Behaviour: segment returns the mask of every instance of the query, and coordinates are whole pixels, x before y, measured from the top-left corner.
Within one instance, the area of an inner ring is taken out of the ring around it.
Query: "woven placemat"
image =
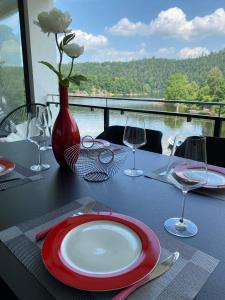
[[[34,172],[28,168],[26,168],[16,163],[15,169],[10,173],[1,177],[0,178],[0,191],[3,191],[8,189],[11,188],[26,184],[27,183],[39,180],[43,178],[43,177],[40,173]]]
[[[225,189],[215,189],[203,188],[199,188],[191,191],[190,192],[198,193],[199,194],[214,198],[221,200],[225,200]],[[168,183],[165,173],[167,169],[167,166],[163,166],[165,167],[162,167],[150,172],[147,172],[143,175],[148,178],[158,180],[165,183],[171,184],[169,181]]]
[[[93,292],[81,291],[62,284],[51,276],[45,268],[41,258],[41,251],[42,241],[35,242],[35,235],[40,231],[82,210],[86,204],[94,202],[93,211],[112,211],[108,207],[90,198],[82,198],[64,206],[44,216],[7,229],[0,233],[0,239],[35,278],[48,292],[52,296],[56,299],[61,299],[65,300],[70,299],[76,300],[83,299],[109,300],[118,293],[118,291],[108,292]],[[175,239],[169,238],[168,234],[163,232],[158,235],[161,245],[161,254],[160,261],[175,251],[180,251],[180,258],[176,263],[168,272],[134,292],[129,298],[130,300],[135,299],[143,300],[150,299],[184,300],[193,299],[197,294],[217,265],[219,261],[215,258],[203,252],[186,245]]]

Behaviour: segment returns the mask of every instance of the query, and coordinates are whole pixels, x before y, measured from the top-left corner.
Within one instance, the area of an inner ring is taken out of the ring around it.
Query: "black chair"
[[[225,168],[225,138],[216,137],[206,136],[206,145],[207,159],[207,163],[209,164],[218,166],[223,167]],[[176,149],[175,154],[176,156],[183,157],[184,155],[184,146],[186,142],[187,139],[186,139],[183,144]],[[193,137],[194,136],[190,137],[193,138]]]
[[[140,147],[140,149],[158,153],[162,154],[162,146],[161,142],[162,136],[162,132],[154,130],[146,129],[146,134],[147,142],[144,146]],[[123,135],[125,127],[124,126],[120,126],[114,125],[116,126],[109,126],[106,130],[96,137],[98,139],[103,139],[115,144],[124,145],[123,142]]]
[[[0,121],[0,132],[1,136],[0,137],[3,138],[3,141],[7,141],[7,138],[10,134],[13,135],[10,141],[13,141],[25,139],[26,133],[26,126],[28,119],[28,113],[31,113],[37,109],[42,109],[46,106],[43,104],[37,103],[33,103],[29,105],[23,105],[18,107],[12,111],[7,115]]]

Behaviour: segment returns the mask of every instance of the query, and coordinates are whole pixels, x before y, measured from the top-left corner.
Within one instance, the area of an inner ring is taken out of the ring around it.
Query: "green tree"
[[[224,92],[225,80],[223,75],[219,67],[213,67],[209,72],[207,77],[207,81],[206,82],[209,88],[209,94],[212,98],[213,101],[219,101],[224,100],[225,96]]]
[[[189,83],[187,89],[188,96],[187,99],[190,100],[196,100],[197,98],[198,93],[199,89],[199,88],[198,84],[194,81],[193,81]]]
[[[224,79],[223,75],[221,71],[218,67],[215,67],[211,69],[208,74],[206,83],[208,84],[209,88],[209,92],[210,96],[215,97],[220,93],[221,86],[224,80]]]
[[[187,75],[182,73],[173,73],[175,74],[171,75],[167,82],[165,94],[165,99],[171,100],[175,100],[188,99],[188,95],[189,83],[187,77]]]
[[[202,84],[199,88],[197,95],[196,94],[196,99],[200,101],[209,102],[213,101],[213,98],[210,94],[210,88],[209,86],[206,82]]]

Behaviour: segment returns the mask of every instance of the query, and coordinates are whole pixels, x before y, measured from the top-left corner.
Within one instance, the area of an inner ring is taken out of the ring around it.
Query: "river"
[[[167,154],[168,144],[168,139],[171,137],[175,137],[175,135],[180,134],[183,136],[198,135],[213,135],[213,122],[209,120],[203,120],[192,119],[191,122],[187,122],[186,118],[176,117],[167,117],[162,115],[144,114],[146,128],[150,129],[159,130],[163,133],[162,143],[163,147],[163,152]],[[85,98],[77,99],[71,98],[69,103],[100,106],[117,107],[121,108],[121,111],[110,111],[110,125],[125,125],[126,123],[127,113],[122,111],[123,108],[128,108],[148,110],[169,111],[177,111],[177,107],[175,105],[147,101],[144,99],[140,101],[131,100],[131,101],[108,99],[106,103],[106,99]],[[74,107],[70,106],[71,110],[79,127],[81,136],[90,135],[95,137],[104,130],[104,117],[102,109],[97,109]],[[54,107],[53,114],[56,117],[58,110],[53,104],[50,108]],[[135,113],[131,114],[136,118],[135,117]]]

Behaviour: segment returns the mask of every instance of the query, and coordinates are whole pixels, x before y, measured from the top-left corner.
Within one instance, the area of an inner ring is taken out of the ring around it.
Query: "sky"
[[[90,61],[96,62],[111,61],[127,61],[155,57],[180,59],[193,58],[208,54],[211,52],[216,52],[225,48],[225,0],[55,0],[53,5],[57,8],[70,13],[72,20],[70,27],[76,34],[75,42],[85,47],[84,54],[79,58],[79,62]]]

